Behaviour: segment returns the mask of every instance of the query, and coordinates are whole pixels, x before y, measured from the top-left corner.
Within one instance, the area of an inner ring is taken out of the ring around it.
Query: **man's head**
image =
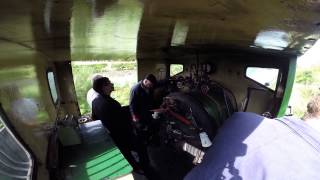
[[[148,89],[152,89],[157,83],[157,81],[156,77],[152,74],[147,74],[149,75],[146,75],[143,81],[143,85]]]
[[[95,79],[94,78],[93,85],[93,89],[100,94],[106,95],[110,95],[113,90],[114,92],[114,86],[112,82],[111,84],[111,81],[106,77],[99,77]]]
[[[97,79],[103,77],[103,76],[99,74],[95,74],[92,76],[91,83],[93,86],[93,82]]]
[[[313,97],[309,102],[307,106],[307,112],[304,118],[304,119],[313,118],[319,118],[320,116],[320,95],[316,95],[318,96]]]

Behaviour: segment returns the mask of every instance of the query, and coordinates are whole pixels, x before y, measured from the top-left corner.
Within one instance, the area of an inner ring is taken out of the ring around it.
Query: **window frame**
[[[169,77],[171,77],[175,76],[184,72],[185,68],[184,64],[180,63],[170,63],[169,66]],[[176,74],[172,75],[171,74],[171,65],[182,65],[182,71]]]
[[[4,126],[3,128],[7,128],[8,131],[12,136],[19,146],[29,155],[31,163],[30,169],[30,173],[29,178],[32,179],[37,179],[37,165],[35,162],[35,157],[36,157],[31,149],[25,142],[21,136],[19,134],[14,127],[10,122],[8,117],[3,108],[1,102],[0,104],[0,116],[2,120],[2,122]]]
[[[251,66],[249,65],[245,67],[244,76],[245,78],[254,83],[265,89],[274,93],[277,91],[279,84],[279,80],[281,76],[281,69],[276,67],[267,67],[255,66]],[[278,77],[277,75],[276,85],[274,90],[266,86],[251,78],[247,76],[247,69],[249,68],[262,68],[277,69],[278,71]]]
[[[56,81],[56,77],[54,72],[52,68],[48,68],[46,71],[46,75],[47,85],[49,89],[50,95],[52,102],[55,106],[58,104],[59,100],[59,96],[58,87]],[[49,81],[49,73],[52,72],[55,86],[55,90],[56,90],[57,97],[56,101],[54,101],[51,88]]]

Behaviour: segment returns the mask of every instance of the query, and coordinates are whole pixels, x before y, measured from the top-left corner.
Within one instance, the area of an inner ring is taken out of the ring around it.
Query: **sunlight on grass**
[[[122,62],[116,61],[94,61],[96,62],[90,61],[72,62],[72,68],[74,80],[78,101],[81,114],[86,114],[91,113],[91,109],[86,100],[86,96],[88,91],[92,86],[91,82],[91,78],[96,74],[100,74],[107,77],[114,83],[115,91],[110,95],[115,99],[122,105],[128,105],[129,103],[130,90],[132,86],[136,83],[137,79],[136,68],[136,61]]]
[[[300,118],[303,116],[307,109],[307,105],[311,98],[316,95],[320,93],[320,66],[310,66],[312,67],[302,68],[298,68],[296,73],[295,82],[290,100],[289,105],[291,105],[294,116]]]

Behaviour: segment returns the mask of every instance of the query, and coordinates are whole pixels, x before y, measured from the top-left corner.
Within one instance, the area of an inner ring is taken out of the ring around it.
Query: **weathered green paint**
[[[284,116],[289,102],[293,87],[295,77],[296,67],[296,59],[294,59],[290,60],[290,61],[288,73],[288,77],[287,80],[284,94],[282,102],[277,117],[281,117]]]
[[[90,180],[113,179],[117,178],[131,173],[132,168],[128,162],[121,153],[119,149],[115,145],[111,138],[106,132],[103,127],[101,123],[97,123],[97,121],[93,121],[85,124],[80,125],[80,131],[83,140],[82,144],[71,146],[65,147],[63,155],[63,166],[66,167],[66,172],[69,180]]]
[[[70,34],[71,38],[71,50],[72,60],[101,59],[99,60],[110,59],[126,59],[129,57],[135,57],[136,51],[138,30],[143,10],[143,4],[138,1],[127,0],[115,1],[92,1],[93,3],[88,3],[87,1],[79,0],[75,0],[74,3],[71,22],[71,30]]]
[[[73,166],[68,168],[67,172],[70,172],[69,177],[73,180],[92,180],[109,179],[113,179],[128,174],[132,171],[132,167],[130,165],[123,156],[119,150],[112,144],[97,143],[99,144],[92,144],[90,145],[95,147],[99,145],[101,150],[101,146],[106,148],[105,151],[100,154],[96,154],[96,151],[88,151],[88,147],[82,147],[79,149],[83,150],[81,156],[79,153],[74,160],[75,161],[71,161]],[[71,152],[74,155],[75,154]]]

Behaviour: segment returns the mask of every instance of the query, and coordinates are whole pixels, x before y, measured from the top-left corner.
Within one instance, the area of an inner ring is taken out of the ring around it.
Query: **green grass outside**
[[[312,66],[314,67],[302,68],[297,69],[297,71],[294,84],[292,93],[289,104],[290,105],[292,106],[293,115],[299,118],[302,118],[307,109],[307,105],[311,98],[316,95],[320,94],[320,66]]]
[[[122,105],[128,105],[129,103],[130,90],[132,86],[136,83],[136,62],[134,61],[129,62],[109,61],[100,61],[95,64],[87,63],[72,63],[72,67],[74,80],[78,101],[81,114],[86,114],[91,113],[91,109],[87,102],[86,97],[88,91],[92,86],[91,82],[91,78],[96,74],[100,74],[107,77],[114,83],[115,91],[110,95],[114,98]]]

